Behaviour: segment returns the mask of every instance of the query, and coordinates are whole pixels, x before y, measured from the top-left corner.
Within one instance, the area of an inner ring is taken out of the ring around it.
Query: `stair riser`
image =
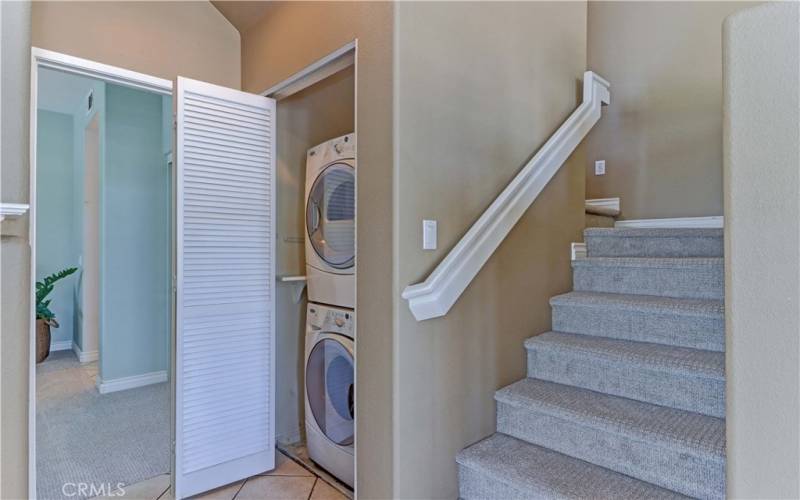
[[[602,292],[642,295],[647,295],[682,298],[715,299],[724,299],[724,277],[722,265],[712,265],[692,267],[680,267],[666,268],[589,265],[590,266],[576,266],[573,270],[574,290],[579,291]]]
[[[459,499],[468,500],[498,499],[521,500],[530,498],[531,492],[521,492],[497,480],[470,468],[458,465]]]
[[[724,328],[724,317],[695,316],[648,312],[626,309],[564,305],[554,305],[552,309],[553,313],[553,330],[563,332],[573,333],[694,348],[723,352],[725,347]]]
[[[537,347],[528,350],[528,376],[531,377],[593,390],[604,393],[695,412],[716,417],[724,418],[725,410],[724,394],[725,390],[724,380],[693,376],[681,373],[656,370],[631,364],[616,363],[572,352]]]
[[[586,235],[587,255],[591,257],[723,257],[723,237],[660,237],[656,238],[640,237],[622,237],[594,236]]]
[[[498,401],[497,412],[497,431],[559,452],[692,497],[707,499],[723,499],[725,490],[725,467],[722,461],[705,459],[674,450],[577,424],[539,412],[519,408]]]

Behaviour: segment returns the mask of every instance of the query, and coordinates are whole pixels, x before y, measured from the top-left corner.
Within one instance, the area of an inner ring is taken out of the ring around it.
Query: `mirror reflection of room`
[[[36,241],[37,321],[36,410],[37,491],[39,498],[85,498],[93,493],[69,487],[82,481],[99,485],[131,484],[170,472],[170,400],[168,378],[170,358],[170,199],[171,97],[43,68],[38,74]]]

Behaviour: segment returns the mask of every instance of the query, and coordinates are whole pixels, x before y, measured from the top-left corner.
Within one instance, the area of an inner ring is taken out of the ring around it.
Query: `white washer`
[[[355,391],[354,366],[354,311],[309,302],[307,308],[307,323],[305,347],[305,422],[308,453],[312,460],[345,483],[353,487],[354,483],[354,431]]]
[[[307,151],[305,199],[306,203],[305,217],[306,225],[305,244],[307,284],[309,301],[351,308],[355,308],[355,283],[354,278],[355,248],[355,137],[353,133],[330,140]]]

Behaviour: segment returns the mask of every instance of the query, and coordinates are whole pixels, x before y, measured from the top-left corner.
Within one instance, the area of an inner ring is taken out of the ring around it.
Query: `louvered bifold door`
[[[177,499],[189,496],[274,468],[275,363],[274,270],[275,246],[275,170],[274,165],[275,101],[264,97],[179,77],[176,86],[176,289],[174,374],[175,394],[175,445],[173,482]]]

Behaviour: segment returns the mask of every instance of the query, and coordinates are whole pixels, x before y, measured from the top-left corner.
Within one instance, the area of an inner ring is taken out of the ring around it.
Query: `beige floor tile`
[[[208,492],[191,498],[197,500],[232,500],[239,491],[245,481],[241,480],[230,484],[210,491]]]
[[[107,497],[97,497],[98,500],[103,499],[103,500],[112,498],[116,499],[145,500],[155,500],[162,496],[165,491],[170,487],[170,478],[169,474],[163,474],[150,479],[126,486],[120,490],[115,491]]]
[[[324,481],[322,480],[317,480],[312,492],[310,499],[313,500],[348,500],[348,497],[343,494]]]
[[[281,452],[276,452],[276,469],[263,474],[265,475],[278,476],[295,476],[312,477],[315,475]]]
[[[258,476],[248,479],[236,497],[236,500],[307,500],[313,488],[316,478],[312,477],[285,476]]]

